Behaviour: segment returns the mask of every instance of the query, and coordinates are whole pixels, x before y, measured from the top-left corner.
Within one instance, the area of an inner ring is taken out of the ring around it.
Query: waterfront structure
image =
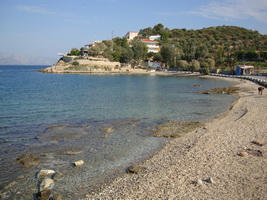
[[[239,65],[237,66],[236,67],[236,75],[250,75],[252,74],[254,70],[254,66]]]
[[[148,48],[148,52],[158,53],[160,51],[159,42],[157,41],[146,39],[140,41],[143,42]]]

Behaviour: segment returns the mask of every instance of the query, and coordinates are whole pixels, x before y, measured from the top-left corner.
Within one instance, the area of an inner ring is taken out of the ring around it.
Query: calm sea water
[[[94,184],[105,182],[115,174],[122,173],[127,166],[147,158],[164,145],[166,139],[151,137],[151,130],[154,126],[170,120],[177,121],[206,121],[215,117],[226,109],[236,98],[229,95],[205,95],[196,93],[197,91],[220,87],[231,86],[229,82],[213,79],[168,76],[136,75],[96,75],[62,74],[43,74],[36,71],[47,66],[0,66],[0,184],[1,190],[12,181],[16,181],[13,190],[6,192],[3,198],[30,199],[37,190],[38,180],[33,176],[39,169],[47,168],[59,171],[65,174],[56,184],[54,190],[64,194],[65,199],[84,196],[83,192],[94,190]],[[24,154],[32,154],[40,157],[41,161],[38,167],[26,168],[16,163],[16,158]],[[72,168],[71,163],[80,159],[84,160],[86,164],[80,168]],[[103,128],[111,127],[115,131],[105,138]],[[66,155],[65,151],[80,151],[78,155]],[[22,179],[17,179],[22,173],[26,177]],[[201,85],[201,87],[194,87],[194,85]]]

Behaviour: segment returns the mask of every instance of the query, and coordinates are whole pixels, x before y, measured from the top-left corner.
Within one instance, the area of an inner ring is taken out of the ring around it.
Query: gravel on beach
[[[220,117],[211,121],[196,129],[178,138],[173,139],[166,144],[162,150],[157,153],[150,159],[138,165],[143,169],[140,173],[135,173],[127,174],[114,180],[111,184],[103,187],[100,193],[91,194],[87,195],[86,200],[93,199],[203,199],[228,199],[267,199],[267,125],[266,121],[267,117],[267,106],[266,101],[267,95],[267,91],[263,91],[263,95],[258,95],[258,85],[249,81],[234,79],[239,83],[235,86],[242,88],[238,93],[240,97],[230,110],[225,113]]]

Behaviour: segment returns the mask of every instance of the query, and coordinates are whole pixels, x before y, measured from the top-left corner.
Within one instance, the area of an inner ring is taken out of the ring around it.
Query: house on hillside
[[[237,66],[236,67],[236,75],[250,75],[252,74],[254,70],[254,66],[239,65]]]
[[[148,52],[158,53],[160,51],[159,42],[157,41],[146,39],[140,41],[143,42],[148,48]]]
[[[97,43],[101,43],[101,41],[95,41],[91,44],[87,44],[84,46],[88,49],[95,46]]]
[[[132,40],[139,34],[136,32],[128,31],[126,35],[124,37],[128,40]]]

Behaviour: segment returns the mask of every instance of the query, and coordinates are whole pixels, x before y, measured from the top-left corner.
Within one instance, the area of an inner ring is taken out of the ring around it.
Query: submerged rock
[[[52,191],[48,189],[46,189],[38,193],[37,194],[37,199],[40,200],[49,200],[51,196]]]
[[[69,155],[77,155],[83,152],[81,151],[67,151],[62,154]]]
[[[184,134],[192,131],[201,126],[203,126],[203,123],[197,122],[167,122],[167,123],[157,126],[155,130],[153,132],[153,136],[158,137],[175,138],[180,137]]]
[[[40,162],[40,161],[39,157],[31,155],[32,154],[27,154],[25,155],[20,156],[17,158],[17,162],[22,165],[26,167],[35,166],[39,164]]]
[[[240,88],[238,87],[231,86],[229,87],[221,88],[217,88],[206,91],[200,91],[196,93],[207,94],[233,94],[237,92]]]
[[[103,127],[99,129],[103,132],[104,136],[103,137],[105,138],[109,136],[109,134],[113,133],[115,131],[113,127]]]
[[[62,195],[58,194],[56,194],[53,198],[53,200],[62,200]]]

